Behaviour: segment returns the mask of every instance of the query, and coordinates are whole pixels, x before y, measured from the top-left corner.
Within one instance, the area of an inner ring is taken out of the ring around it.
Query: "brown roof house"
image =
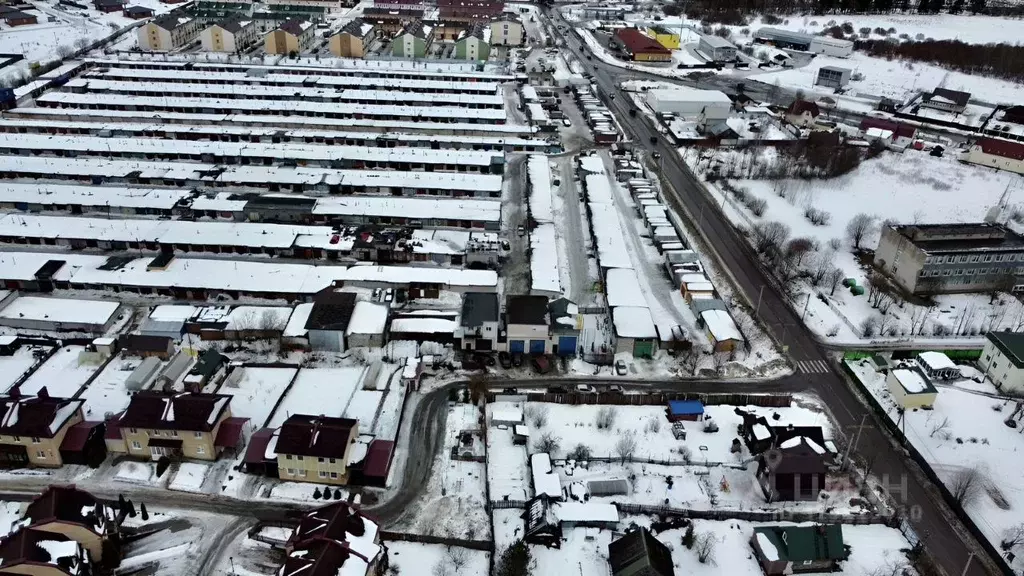
[[[91,574],[89,556],[85,549],[77,542],[63,535],[26,528],[14,532],[0,540],[0,574],[7,575],[23,574],[33,576],[79,576]]]
[[[825,489],[825,480],[827,469],[827,463],[831,457],[827,450],[816,441],[806,436],[794,436],[765,451],[759,455],[756,476],[767,501],[799,501],[816,500],[821,490]]]
[[[156,459],[165,456],[177,459],[215,460],[224,449],[237,447],[246,418],[232,418],[230,404],[232,396],[228,395],[185,392],[181,393],[150,391],[143,391],[134,395],[125,411],[119,416],[108,422],[107,445],[108,449],[127,453],[132,456]],[[118,429],[121,442],[111,442],[112,428]]]
[[[279,476],[282,480],[303,481],[337,485],[343,485],[349,482],[349,461],[361,461],[365,458],[367,445],[358,441],[358,422],[353,419],[321,416],[291,415],[276,432],[278,437],[273,450],[276,454]]]
[[[610,543],[608,547],[608,556],[613,576],[674,576],[674,571],[671,553],[665,544],[656,539],[652,533],[646,528],[641,527]]]
[[[37,531],[67,537],[81,545],[87,552],[90,560],[96,564],[101,563],[105,556],[117,558],[117,552],[113,549],[118,543],[119,528],[116,510],[111,506],[97,499],[87,492],[78,489],[72,486],[52,486],[27,505],[18,526]]]
[[[333,576],[341,574],[348,576],[380,575],[384,573],[388,565],[386,548],[381,545],[378,524],[345,502],[339,501],[305,514],[286,543],[286,559],[281,574],[301,574],[305,576]]]
[[[816,103],[802,100],[795,100],[785,112],[785,119],[789,123],[802,128],[810,128],[814,126],[820,113],[820,109]]]
[[[166,336],[158,336],[134,334],[123,336],[119,341],[120,346],[127,354],[144,357],[154,356],[167,361],[174,352],[174,340]]]
[[[69,430],[83,420],[82,406],[85,400],[80,400],[50,397],[43,386],[36,397],[0,397],[0,466],[15,467],[30,465],[45,467],[61,467],[64,463],[61,453],[62,444]]]

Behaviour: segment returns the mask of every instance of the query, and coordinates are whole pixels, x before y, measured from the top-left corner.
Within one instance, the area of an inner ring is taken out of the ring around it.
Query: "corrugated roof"
[[[670,54],[670,51],[663,46],[658,42],[642,33],[639,29],[633,28],[621,28],[616,32],[616,36],[631,54],[644,53]]]

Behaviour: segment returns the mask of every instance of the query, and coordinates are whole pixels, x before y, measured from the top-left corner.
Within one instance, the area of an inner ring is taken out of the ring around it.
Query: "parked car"
[[[522,366],[523,358],[522,359],[522,354],[512,354],[512,362],[514,367],[518,368]]]
[[[531,357],[531,362],[535,372],[541,374],[545,374],[551,371],[552,367],[550,360],[546,356],[540,355]]]
[[[621,376],[625,376],[627,373],[627,368],[626,363],[622,360],[616,360],[614,365],[615,369],[617,375]]]
[[[517,234],[520,238],[521,237],[525,236],[526,232],[525,226],[524,225],[520,225],[518,226],[517,227]]]
[[[570,127],[572,124],[569,118],[563,118],[562,120],[562,124],[566,127]]]
[[[652,153],[652,155],[653,159],[657,160],[661,159],[662,155],[658,152],[656,151]]]
[[[637,112],[636,109],[630,109],[629,112],[629,116],[631,117],[635,117],[637,116]]]
[[[565,387],[561,386],[554,386],[547,388],[547,393],[558,394],[565,394],[569,392]]]
[[[503,369],[510,369],[512,366],[512,359],[509,353],[504,351],[500,351],[498,355],[498,361]]]
[[[649,142],[652,144],[656,145],[658,142],[658,137],[655,135],[651,135],[649,139]]]
[[[494,357],[488,354],[477,353],[473,355],[473,360],[478,363],[484,366],[488,366],[493,367],[496,363]]]
[[[586,393],[584,394],[596,393],[596,389],[592,386],[587,384],[577,384],[576,387],[576,392],[579,393]]]
[[[612,385],[608,386],[606,391],[611,394],[621,394],[623,393],[623,389],[620,385]]]
[[[506,240],[501,240],[500,242],[501,248],[502,250],[507,252],[511,250],[510,243]]]
[[[390,288],[389,288],[384,291],[384,302],[391,303],[394,299],[394,289]]]

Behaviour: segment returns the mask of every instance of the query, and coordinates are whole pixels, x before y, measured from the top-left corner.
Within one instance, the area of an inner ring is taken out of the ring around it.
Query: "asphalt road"
[[[631,73],[594,59],[588,61],[577,38],[566,37],[569,49],[590,66],[595,81],[605,94],[619,94],[606,102],[637,146],[662,155],[659,167],[667,202],[682,215],[688,216],[691,223],[700,233],[721,267],[732,279],[737,289],[756,310],[756,317],[794,361],[824,360],[831,372],[798,375],[828,406],[847,439],[858,438],[855,455],[872,464],[872,472],[889,490],[937,563],[949,574],[960,574],[967,564],[971,550],[981,555],[966,568],[969,576],[996,573],[994,563],[962,525],[918,467],[884,432],[868,407],[856,396],[827,353],[773,283],[744,237],[734,228],[676,153],[675,147],[649,125],[642,114],[632,117],[627,113],[632,103],[618,88],[618,83],[630,77]],[[555,12],[551,16],[556,24],[566,24]],[[650,136],[656,136],[656,143],[650,143]]]

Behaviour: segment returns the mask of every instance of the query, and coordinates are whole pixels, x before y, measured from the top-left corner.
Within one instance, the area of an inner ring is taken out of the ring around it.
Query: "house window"
[[[978,261],[978,256],[976,255],[971,255],[968,260],[969,262],[974,263]]]
[[[338,473],[336,472],[330,472],[330,477],[333,479],[337,479],[338,477]]]
[[[156,436],[161,436],[160,431],[156,430],[153,430],[151,433],[151,435]]]
[[[334,464],[336,463],[336,459],[334,458],[330,458],[329,461],[330,464]]]
[[[308,472],[304,469],[300,469],[299,471],[299,475],[302,477],[306,477],[307,473]]]
[[[321,463],[325,462],[325,458],[321,457],[318,457],[318,462]]]
[[[321,478],[322,479],[327,477],[327,472],[323,470],[320,470],[319,473],[319,478]]]
[[[177,431],[170,431],[170,436],[175,437],[179,436],[178,435]]]
[[[200,445],[196,447],[196,451],[197,455],[205,455],[205,447],[201,445]]]
[[[40,439],[37,437],[32,437],[31,441],[32,441],[33,444],[38,444],[40,443]]]
[[[36,452],[37,458],[42,459],[46,459],[46,451],[42,450],[43,449],[38,449]]]
[[[286,456],[285,454],[285,459],[288,460],[292,460],[292,455],[288,454]]]
[[[14,436],[14,442],[19,442],[21,441],[19,436]]]
[[[950,276],[953,270],[947,269],[943,271],[943,276]]]
[[[299,455],[295,458],[299,461],[303,461],[304,459],[305,458],[301,455]]]
[[[142,447],[139,441],[133,439],[132,444],[132,449],[135,450],[140,450],[143,448]]]
[[[986,255],[982,257],[982,262],[991,262],[992,260],[992,255]]]
[[[198,432],[194,432],[194,437],[197,439],[202,439],[203,437],[203,432],[202,432],[196,431]]]
[[[955,275],[959,275],[957,276],[963,275],[964,271],[964,269],[958,269],[955,271]]]
[[[129,430],[131,434],[137,434],[137,429],[135,428],[130,428]]]
[[[287,474],[291,476],[295,476],[296,474],[296,470],[291,468],[288,468],[287,470]]]

